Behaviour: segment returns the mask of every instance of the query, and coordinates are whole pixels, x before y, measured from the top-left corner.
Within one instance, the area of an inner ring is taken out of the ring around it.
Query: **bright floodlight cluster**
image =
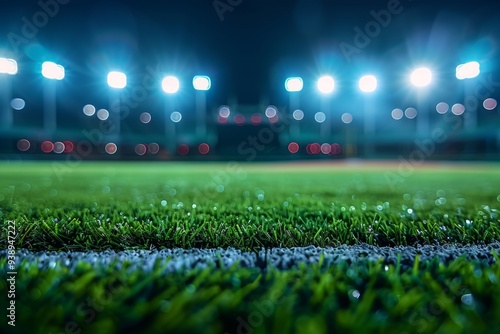
[[[202,91],[208,91],[211,87],[211,79],[207,76],[195,76],[193,79],[193,86],[195,90]]]
[[[457,66],[456,71],[456,76],[458,80],[471,79],[477,77],[480,73],[480,65],[478,62],[474,61],[470,62]]]
[[[174,94],[178,92],[180,88],[180,83],[178,79],[174,76],[166,76],[162,81],[162,88],[165,93],[170,94]]]
[[[18,70],[17,62],[13,59],[4,58],[0,58],[0,73],[6,74],[13,75],[17,74]]]
[[[421,67],[414,70],[411,75],[410,78],[412,84],[417,87],[425,87],[431,84],[432,80],[432,73],[430,69],[425,67]]]
[[[361,77],[359,81],[359,88],[362,92],[369,93],[373,92],[377,89],[378,83],[377,78],[373,75],[364,75],[366,76]]]
[[[298,92],[302,91],[303,87],[303,79],[299,77],[292,77],[285,80],[285,89],[289,92]]]
[[[107,82],[110,87],[117,89],[122,89],[126,87],[127,85],[127,77],[125,73],[116,71],[112,71],[111,73],[110,71],[107,77]]]
[[[330,76],[324,76],[319,79],[317,83],[317,87],[320,92],[324,94],[329,94],[333,92],[335,88],[335,80]]]
[[[64,79],[65,75],[65,70],[63,66],[55,63],[53,62],[47,61],[42,64],[42,74],[45,78],[55,80],[60,80]]]

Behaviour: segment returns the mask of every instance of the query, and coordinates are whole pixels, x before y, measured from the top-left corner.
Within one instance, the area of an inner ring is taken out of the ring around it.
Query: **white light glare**
[[[362,92],[369,93],[374,92],[377,88],[378,84],[377,79],[375,76],[371,75],[364,75],[359,81],[359,87]]]
[[[65,76],[65,70],[63,66],[55,63],[53,62],[47,61],[42,64],[42,74],[45,78],[55,80],[62,80]]]
[[[211,87],[211,79],[207,76],[195,76],[193,79],[193,86],[195,90],[202,91],[208,91]]]
[[[178,79],[176,77],[172,76],[168,76],[163,79],[162,84],[162,88],[165,93],[169,94],[173,94],[177,93],[180,87],[180,83]]]
[[[335,83],[334,79],[330,76],[324,76],[319,79],[317,83],[317,87],[320,92],[324,94],[329,94],[333,92],[335,88]]]
[[[120,89],[124,89],[127,85],[127,75],[121,72],[113,71],[109,73],[107,79],[108,85],[113,88]]]
[[[18,70],[17,62],[15,60],[11,59],[4,58],[0,58],[0,73],[6,74],[13,75],[17,74]]]
[[[432,81],[432,74],[431,70],[425,67],[421,67],[413,71],[410,78],[413,85],[417,87],[425,87],[429,85]]]
[[[292,77],[285,80],[285,89],[289,92],[298,92],[302,91],[303,87],[303,79],[299,77]]]
[[[470,62],[457,66],[456,71],[456,76],[458,80],[471,79],[477,77],[480,73],[480,65],[478,62],[474,61]]]

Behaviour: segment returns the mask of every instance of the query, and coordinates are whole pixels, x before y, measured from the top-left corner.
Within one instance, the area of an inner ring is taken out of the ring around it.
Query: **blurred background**
[[[499,54],[500,28],[500,6],[494,1],[350,1],[304,0],[272,1],[257,0],[153,1],[42,0],[38,1],[2,1],[0,15],[0,159],[121,160],[333,160],[346,158],[428,160],[500,160],[500,116],[497,102],[500,96]]]

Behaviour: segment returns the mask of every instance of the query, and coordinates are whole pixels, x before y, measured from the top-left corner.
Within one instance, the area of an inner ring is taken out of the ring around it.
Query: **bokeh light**
[[[186,144],[182,144],[178,146],[178,150],[177,150],[179,155],[185,156],[185,155],[189,154],[190,148],[189,150],[189,146]]]
[[[54,145],[53,152],[57,154],[60,154],[64,152],[65,150],[65,144],[61,142],[57,141],[59,142],[55,142]]]
[[[497,101],[495,99],[491,98],[484,99],[483,106],[485,109],[490,111],[495,109],[497,106]]]
[[[204,155],[208,154],[210,150],[210,146],[206,143],[203,143],[199,145],[198,150],[200,154]]]
[[[405,115],[408,119],[412,119],[416,118],[416,117],[418,113],[416,109],[411,107],[405,110]]]
[[[202,91],[208,91],[211,87],[211,79],[207,76],[195,76],[193,79],[193,86],[195,90]]]
[[[230,116],[231,112],[229,107],[227,106],[221,106],[219,109],[219,116],[223,118],[228,118]]]
[[[444,114],[448,112],[449,110],[449,106],[448,104],[444,102],[441,102],[436,105],[436,111],[440,114]]]
[[[65,76],[65,70],[63,66],[55,63],[53,62],[47,61],[42,64],[42,70],[41,72],[44,77],[48,79],[57,80],[62,80]]]
[[[108,119],[109,118],[109,114],[108,110],[104,109],[99,109],[101,110],[97,111],[97,118],[100,120],[104,121]]]
[[[41,144],[41,148],[42,152],[46,153],[50,153],[52,152],[54,148],[54,144],[50,141],[45,141]]]
[[[108,154],[112,155],[116,153],[118,149],[117,145],[114,143],[109,143],[105,145],[105,152]]]
[[[151,119],[152,119],[151,114],[147,112],[142,112],[144,113],[141,113],[140,117],[140,121],[145,124],[146,124],[150,123]]]
[[[326,116],[325,113],[321,112],[317,112],[314,117],[316,122],[321,123],[322,123],[326,120]]]
[[[452,106],[452,110],[451,108],[453,114],[459,116],[457,115],[461,115],[465,112],[465,108],[463,104],[457,103]]]
[[[26,139],[20,139],[17,143],[17,147],[20,151],[24,152],[29,150],[31,146],[31,145],[30,141]]]
[[[83,107],[83,113],[87,116],[92,116],[96,113],[96,109],[94,105],[90,104],[88,104]]]
[[[350,124],[353,120],[353,116],[349,113],[344,113],[341,117],[342,122],[346,124]]]
[[[251,123],[256,126],[261,124],[262,120],[262,116],[260,114],[256,113],[251,116]]]
[[[295,142],[290,142],[292,143],[289,143],[288,147],[288,151],[293,154],[296,154],[299,150],[300,149],[299,145]]]
[[[148,145],[148,149],[151,154],[157,154],[159,152],[160,148],[159,144],[156,143],[152,143]]]
[[[13,98],[10,104],[13,109],[19,111],[25,108],[26,104],[24,99],[20,98]]]
[[[266,117],[271,118],[275,117],[277,114],[277,108],[274,106],[268,106],[265,111],[265,113]]]
[[[325,143],[321,145],[321,149],[320,147],[322,153],[326,155],[330,154],[332,150],[331,145],[327,143]]]
[[[302,110],[298,109],[294,111],[292,116],[293,116],[294,119],[298,121],[302,120],[304,117],[304,112]]]
[[[136,145],[135,149],[135,153],[138,155],[142,156],[146,154],[147,150],[147,149],[146,145],[142,144],[137,144],[139,145]]]
[[[395,120],[400,120],[404,117],[404,113],[402,109],[396,108],[391,113],[391,117]]]
[[[171,113],[170,117],[171,121],[175,123],[179,123],[182,119],[182,114],[180,112],[176,111],[175,111]]]

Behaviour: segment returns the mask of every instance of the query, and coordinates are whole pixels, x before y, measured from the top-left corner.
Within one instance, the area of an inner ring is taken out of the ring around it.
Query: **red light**
[[[275,117],[269,118],[269,122],[273,124],[278,122],[279,120],[279,119],[278,115],[273,116]]]
[[[64,153],[71,153],[74,149],[74,144],[70,141],[64,141],[65,149],[64,148]]]
[[[261,124],[262,120],[262,116],[259,114],[253,114],[251,117],[251,123],[256,126]]]
[[[225,117],[218,116],[218,121],[220,124],[224,124],[228,123],[228,119],[229,118]]]
[[[181,144],[180,146],[179,144],[178,150],[178,154],[184,156],[188,154],[189,154],[190,148],[189,150],[189,146],[185,144]]]
[[[52,142],[48,141],[44,141],[41,146],[42,151],[45,153],[50,153],[52,152],[54,148],[54,144]]]
[[[106,154],[107,153],[111,155],[115,154],[117,151],[117,145],[114,143],[108,143],[105,147]]]
[[[342,148],[340,144],[336,143],[335,143],[331,145],[331,153],[335,155],[340,154],[342,152]]]
[[[209,145],[205,143],[203,143],[199,145],[198,150],[201,154],[205,155],[209,153],[210,149]]]
[[[299,150],[299,146],[296,142],[292,142],[288,145],[288,149],[290,153],[294,154],[298,152]]]
[[[234,117],[234,119],[235,123],[240,126],[245,124],[246,119],[245,118],[243,115],[239,114]]]
[[[320,153],[321,152],[321,148],[320,144],[316,143],[312,143],[314,144],[311,144],[310,148],[311,154],[315,154],[315,155]]]
[[[26,139],[20,139],[17,144],[17,148],[21,151],[25,152],[26,151],[30,149],[31,143]]]

